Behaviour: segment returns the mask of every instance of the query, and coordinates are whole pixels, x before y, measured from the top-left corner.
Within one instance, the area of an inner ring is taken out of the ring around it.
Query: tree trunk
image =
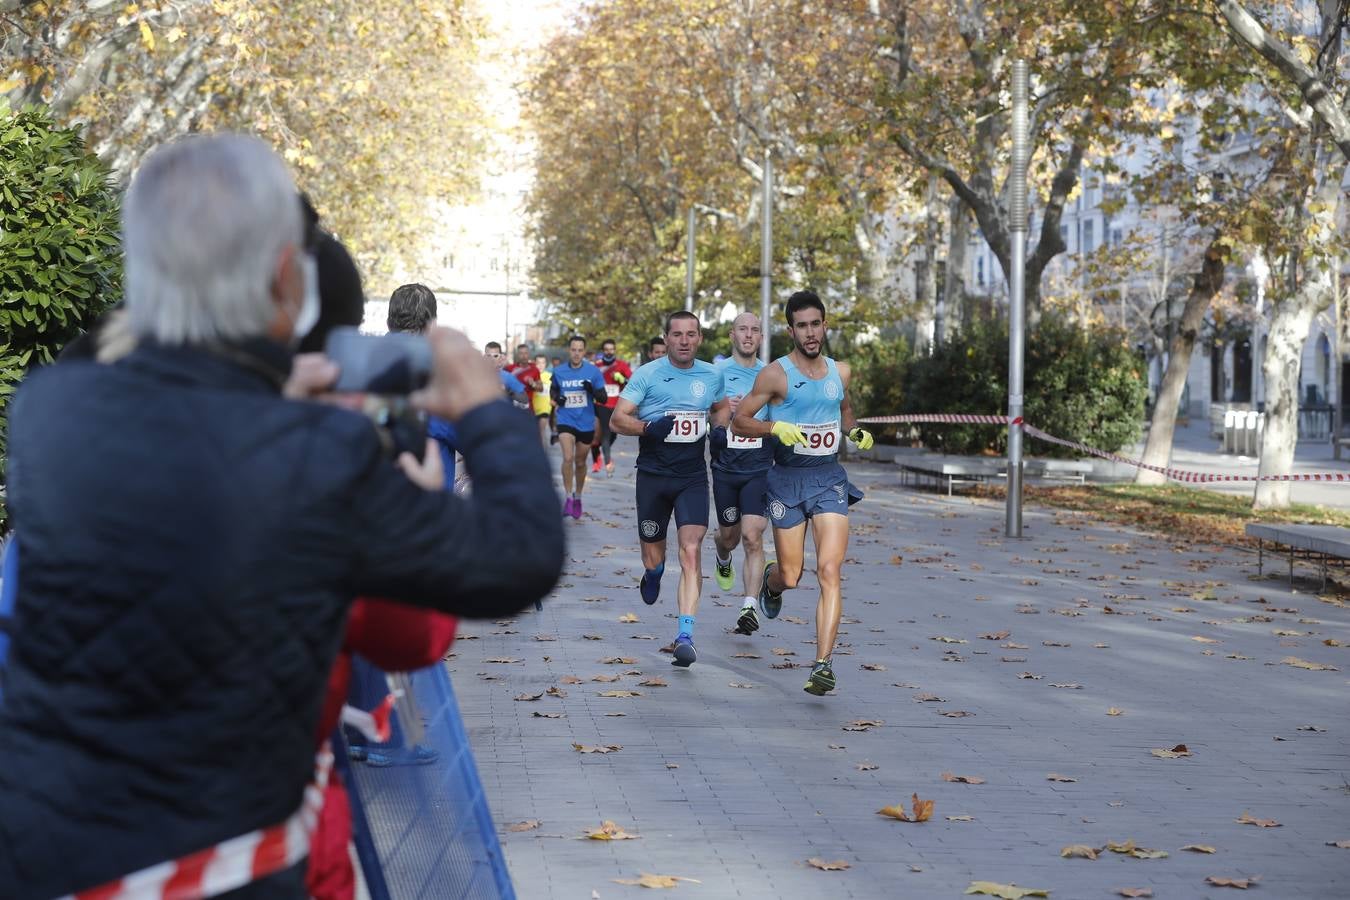
[[[1206,250],[1201,269],[1195,276],[1184,307],[1180,323],[1171,340],[1167,365],[1153,410],[1142,462],[1153,466],[1166,467],[1170,461],[1179,402],[1184,389],[1195,343],[1205,315],[1214,297],[1222,287],[1227,250],[1218,243],[1220,235],[1216,235]],[[1163,474],[1140,468],[1137,472],[1134,483],[1142,485],[1161,485],[1167,481]]]
[[[915,335],[914,348],[924,350],[941,341],[936,334],[937,274],[937,260],[940,243],[940,233],[941,199],[939,189],[939,181],[936,175],[929,175],[925,204],[925,222],[923,236],[923,256],[915,264],[915,307],[914,318]]]
[[[948,209],[948,252],[943,287],[944,303],[948,321],[946,328],[948,335],[966,326],[974,319],[965,288],[965,270],[969,237],[969,213],[963,200],[958,196],[952,196]]]

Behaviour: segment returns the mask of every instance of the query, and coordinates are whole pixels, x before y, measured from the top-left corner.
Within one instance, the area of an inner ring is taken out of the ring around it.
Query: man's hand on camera
[[[338,366],[322,353],[297,354],[293,359],[292,369],[283,387],[283,396],[290,399],[304,400],[316,398],[328,391],[336,381],[339,373]]]
[[[457,421],[469,411],[479,406],[502,399],[502,383],[496,367],[471,345],[463,332],[448,328],[436,328],[429,336],[433,350],[433,371],[427,387],[413,394],[410,399],[415,407],[451,421]]]
[[[428,438],[422,461],[418,461],[412,453],[405,451],[400,454],[397,461],[399,467],[410,481],[427,491],[439,491],[445,488],[445,473],[440,451],[435,440]]]

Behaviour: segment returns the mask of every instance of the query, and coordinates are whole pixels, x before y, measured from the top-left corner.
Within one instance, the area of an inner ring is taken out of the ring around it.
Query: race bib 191
[[[815,456],[825,456],[834,454],[839,451],[841,438],[839,421],[818,424],[799,424],[798,427],[806,438],[805,442],[794,445],[794,453],[802,455]]]
[[[588,396],[585,391],[564,391],[564,401],[565,408],[583,408],[587,406]]]
[[[605,389],[607,397],[612,398],[618,397],[620,394],[620,388],[617,384],[611,383],[605,383]]]
[[[728,428],[728,449],[743,450],[761,449],[763,445],[763,439],[758,437],[743,437]]]
[[[703,437],[706,429],[706,413],[702,411],[680,411],[669,414],[674,416],[674,425],[669,435],[665,438],[665,442],[672,443],[695,443]]]

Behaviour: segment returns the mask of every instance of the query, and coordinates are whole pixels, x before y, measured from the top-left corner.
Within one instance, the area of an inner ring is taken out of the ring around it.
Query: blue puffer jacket
[[[353,595],[383,596],[472,618],[508,616],[551,591],[562,567],[563,535],[549,467],[532,418],[501,401],[475,409],[457,423],[459,448],[475,483],[473,499],[417,489],[386,458],[375,430],[362,416],[329,406],[281,399],[277,385],[290,360],[274,347],[263,345],[220,353],[146,346],[114,366],[70,361],[29,376],[10,407],[9,503],[24,549],[0,718],[0,897],[57,897],[286,819],[299,805],[313,762],[320,699]]]

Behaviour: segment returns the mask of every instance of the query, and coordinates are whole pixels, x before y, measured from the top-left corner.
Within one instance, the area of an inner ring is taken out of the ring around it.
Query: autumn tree
[[[258,133],[284,153],[328,222],[377,278],[414,254],[432,220],[430,200],[459,198],[474,189],[481,142],[475,130],[480,119],[474,69],[478,24],[461,0],[334,0],[246,2],[242,0],[148,0],[132,4],[105,0],[0,0],[0,47],[9,69],[0,69],[0,89],[14,101],[47,102],[59,120],[84,124],[91,145],[123,179],[150,148],[182,132],[232,128]]]

